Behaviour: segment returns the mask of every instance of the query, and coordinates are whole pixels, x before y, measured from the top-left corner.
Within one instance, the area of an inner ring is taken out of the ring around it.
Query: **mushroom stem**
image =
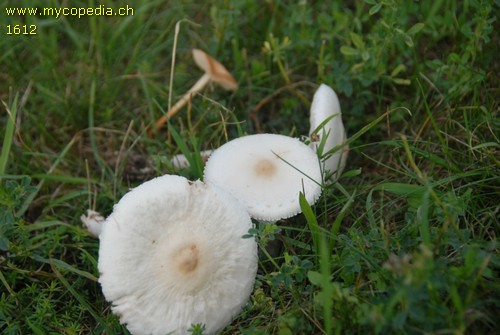
[[[84,227],[86,228],[89,233],[89,235],[95,238],[99,238],[99,236],[101,233],[103,226],[102,226],[105,220],[104,217],[94,210],[88,209],[87,211],[87,215],[83,214],[80,218],[82,222]]]
[[[157,121],[155,125],[155,132],[160,128],[173,116],[191,99],[193,95],[201,91],[210,81],[210,75],[206,72],[184,95],[177,103],[173,106],[159,119]]]
[[[173,156],[170,161],[174,168],[179,169],[187,168],[191,165],[189,161],[184,154],[179,154],[174,156]],[[204,162],[209,158],[213,151],[214,150],[203,150],[199,152],[202,159]]]

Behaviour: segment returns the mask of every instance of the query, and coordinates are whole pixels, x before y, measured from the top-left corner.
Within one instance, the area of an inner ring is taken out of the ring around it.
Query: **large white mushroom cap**
[[[207,334],[215,333],[227,325],[246,303],[252,290],[257,268],[257,247],[254,239],[242,239],[252,225],[249,215],[233,197],[213,186],[198,181],[192,183],[180,176],[166,175],[146,182],[126,194],[115,206],[113,212],[107,219],[100,237],[100,245],[98,267],[100,274],[99,281],[106,299],[112,303],[112,310],[127,327],[132,334],[162,335],[167,334],[187,334],[192,324],[205,324]]]
[[[207,183],[212,183],[229,192],[245,206],[252,217],[267,221],[273,221],[293,216],[300,212],[299,193],[303,192],[308,203],[313,204],[321,194],[321,173],[318,158],[313,150],[297,139],[282,135],[268,134],[258,134],[241,137],[228,142],[213,152],[205,167],[204,178]]]
[[[323,150],[319,155],[324,155],[337,146],[343,144],[346,140],[346,135],[344,126],[342,120],[340,104],[337,96],[334,90],[325,84],[321,84],[314,95],[310,111],[310,124],[311,146],[315,151],[320,147],[320,143],[324,142]],[[349,147],[345,146],[332,154],[325,156],[322,160],[323,170],[328,174],[332,174],[333,180],[337,179],[340,175],[345,166]],[[317,128],[321,126],[328,118],[328,121],[321,127],[316,134]]]

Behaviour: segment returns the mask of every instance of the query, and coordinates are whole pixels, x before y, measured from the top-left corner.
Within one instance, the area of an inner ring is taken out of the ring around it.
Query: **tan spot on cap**
[[[257,176],[261,177],[265,177],[269,178],[273,176],[276,172],[276,168],[275,164],[271,161],[266,159],[261,159],[263,160],[259,160],[255,166],[255,172]]]
[[[187,274],[193,272],[197,267],[199,260],[199,248],[194,244],[190,244],[183,246],[176,251],[173,256],[175,264],[180,273]]]

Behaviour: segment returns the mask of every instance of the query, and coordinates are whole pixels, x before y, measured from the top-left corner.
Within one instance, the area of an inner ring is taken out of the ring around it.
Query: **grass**
[[[134,17],[18,17],[5,15],[6,4],[0,5],[0,85],[2,144],[0,160],[0,331],[4,334],[127,334],[126,329],[111,312],[96,280],[98,244],[82,227],[79,218],[89,207],[109,215],[113,204],[131,187],[160,174],[177,173],[192,179],[202,177],[200,150],[214,148],[245,133],[266,132],[298,136],[308,133],[308,108],[316,86],[324,81],[338,92],[351,147],[346,170],[337,183],[325,186],[322,197],[312,208],[303,203],[304,214],[269,225],[258,224],[250,233],[257,236],[262,253],[255,288],[244,311],[224,330],[223,334],[482,334],[499,332],[500,294],[498,243],[499,225],[499,64],[497,60],[499,2],[436,0],[407,1],[381,0],[322,2],[240,1],[172,2],[134,0]],[[205,90],[162,131],[151,138],[146,132],[166,110],[170,95],[177,99],[202,75],[190,59],[190,48],[203,48],[226,65],[239,81],[240,89],[232,94],[217,88]],[[175,171],[167,158],[180,152],[189,153],[194,168]],[[8,24],[36,24],[37,36],[5,35]],[[186,19],[179,27],[173,87],[169,83],[176,22]],[[71,1],[71,6],[88,6],[89,2]],[[119,6],[117,2],[103,1],[107,6]],[[194,326],[193,333],[202,332],[202,327]]]

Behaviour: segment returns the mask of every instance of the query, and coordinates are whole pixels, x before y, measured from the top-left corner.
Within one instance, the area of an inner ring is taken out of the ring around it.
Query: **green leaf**
[[[395,194],[399,195],[408,196],[416,196],[421,197],[425,191],[425,187],[420,185],[409,184],[401,183],[385,183],[377,185],[372,189],[376,190],[381,190]]]
[[[394,68],[391,72],[390,76],[392,77],[396,77],[399,73],[407,71],[406,70],[406,66],[404,64],[400,64]]]
[[[407,32],[408,35],[414,35],[424,28],[425,24],[423,23],[417,23],[411,27]]]
[[[344,55],[349,56],[354,56],[359,54],[359,51],[351,47],[347,46],[343,46],[340,48],[340,52]]]
[[[347,171],[342,173],[342,179],[347,178],[349,178],[357,176],[361,174],[362,173],[362,169],[360,168],[356,169],[355,169]]]
[[[0,235],[0,250],[5,252],[9,250],[9,242],[8,238]]]
[[[393,78],[392,80],[395,84],[400,85],[404,85],[406,86],[411,85],[411,80],[409,79],[397,78]]]
[[[326,158],[326,153],[324,152],[324,148],[326,144],[327,140],[330,135],[330,130],[326,131],[326,136],[322,136],[318,146],[317,147],[316,151],[319,157],[322,159]],[[316,127],[312,133],[313,134],[319,134],[322,129],[324,128],[327,123],[339,114],[338,113],[328,117]]]
[[[362,37],[354,32],[350,32],[350,36],[351,40],[356,47],[356,48],[361,49],[363,49],[365,45],[363,40]]]
[[[414,44],[413,40],[411,36],[407,34],[404,34],[404,40],[406,45],[411,48],[415,45]]]
[[[473,150],[477,150],[479,149],[491,147],[495,148],[500,147],[500,144],[496,142],[484,142],[472,147],[471,149]]]
[[[458,63],[456,64],[460,64],[461,63],[461,59],[459,55],[456,53],[453,52],[448,55],[448,61]]]
[[[381,7],[382,7],[382,3],[378,3],[376,4],[370,8],[369,13],[370,16],[375,14],[380,11]]]
[[[365,50],[365,52],[364,50],[361,54],[361,56],[364,62],[365,60],[365,62],[368,61],[370,58],[370,54],[369,52]]]

